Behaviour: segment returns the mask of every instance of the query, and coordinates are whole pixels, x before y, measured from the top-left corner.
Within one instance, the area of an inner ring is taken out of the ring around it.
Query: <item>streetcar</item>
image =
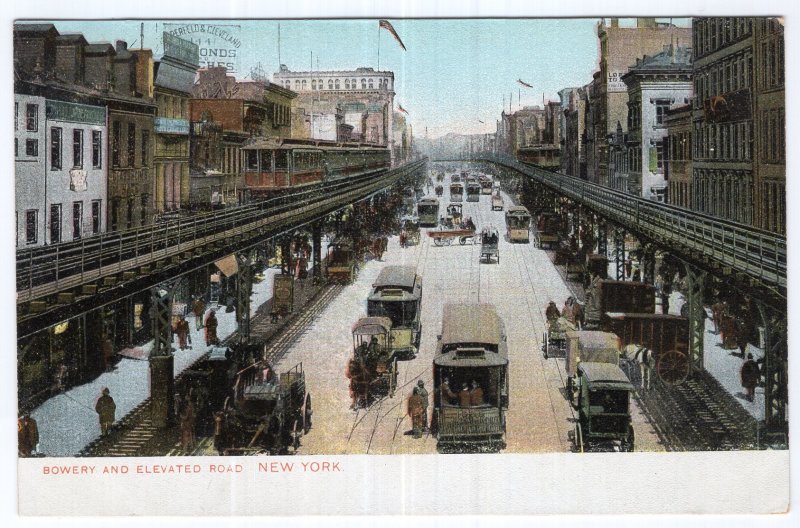
[[[492,178],[486,175],[482,175],[479,179],[481,190],[481,194],[490,195],[492,194],[493,187],[493,183]]]
[[[473,181],[466,184],[466,201],[471,202],[479,202],[481,193],[481,187],[479,183]]]
[[[373,284],[373,289],[367,300],[367,315],[373,317],[385,317],[390,319],[392,324],[390,335],[389,346],[393,354],[400,358],[411,358],[415,356],[419,348],[421,332],[420,315],[421,317],[422,279],[416,272],[415,268],[411,266],[386,266],[382,270]]]
[[[505,448],[506,414],[509,404],[508,354],[504,324],[492,304],[445,304],[442,317],[442,332],[438,337],[438,342],[433,364],[434,390],[434,407],[431,427],[437,439],[437,447],[440,452],[485,452],[498,451]]]
[[[454,180],[450,186],[450,201],[455,202],[463,202],[464,186],[459,182]]]
[[[384,147],[358,143],[344,143],[318,140],[258,138],[243,146],[244,160],[244,184],[252,196],[268,196],[276,192],[329,181],[352,178],[364,174],[388,169],[390,165],[389,151]]]
[[[433,197],[425,197],[418,201],[417,206],[417,211],[418,221],[420,226],[427,226],[434,227],[438,225],[439,221],[439,200]]]
[[[352,408],[367,407],[377,399],[384,396],[393,397],[397,384],[397,358],[390,347],[392,327],[392,321],[387,317],[363,317],[354,324],[352,329],[353,341],[353,355],[349,361],[347,369],[347,376],[350,380],[350,389],[353,400]]]
[[[529,233],[531,216],[527,208],[523,206],[509,206],[505,214],[506,221],[507,233],[509,242],[520,242],[529,243]]]
[[[325,276],[328,281],[344,284],[350,284],[355,280],[356,274],[356,258],[353,241],[349,238],[345,237],[338,237],[329,244],[327,250],[327,257],[325,261]]]

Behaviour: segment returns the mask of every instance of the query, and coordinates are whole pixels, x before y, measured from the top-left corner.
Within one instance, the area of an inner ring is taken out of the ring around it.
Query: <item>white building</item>
[[[15,94],[14,99],[15,154],[16,226],[17,248],[41,245],[45,243],[45,191],[46,187],[45,146],[45,99],[39,96]]]
[[[75,240],[105,231],[107,183],[107,116],[106,107],[19,94],[15,95],[15,112],[17,243],[18,247],[45,245]]]
[[[272,75],[274,83],[298,93],[298,97],[293,101],[292,112],[303,116],[307,123],[305,135],[314,139],[329,139],[337,136],[339,124],[352,125],[351,135],[353,140],[377,143],[391,148],[394,144],[393,129],[394,97],[394,73],[390,71],[377,71],[369,67],[363,67],[347,71],[290,71],[285,65],[281,65],[280,70]],[[292,133],[303,134],[299,129]]]
[[[101,106],[88,105],[47,99],[46,103],[47,173],[48,181],[47,188],[48,230],[46,244],[74,240],[105,231],[105,199],[107,195],[106,108]]]
[[[665,50],[653,56],[646,56],[637,62],[622,78],[628,89],[628,103],[627,136],[623,135],[620,126],[609,151],[609,186],[649,199],[664,201],[667,184],[664,174],[664,159],[663,141],[667,134],[665,119],[667,109],[688,104],[693,95],[692,80],[691,48],[667,46]]]

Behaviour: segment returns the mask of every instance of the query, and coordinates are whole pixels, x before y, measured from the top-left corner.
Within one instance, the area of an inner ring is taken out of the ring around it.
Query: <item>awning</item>
[[[231,254],[213,263],[226,277],[230,277],[234,275],[238,272],[238,267],[235,255]]]

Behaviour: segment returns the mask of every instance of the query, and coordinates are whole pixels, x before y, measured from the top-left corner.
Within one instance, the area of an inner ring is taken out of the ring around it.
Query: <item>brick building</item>
[[[665,169],[664,174],[668,184],[666,202],[670,204],[686,208],[691,208],[692,200],[691,192],[692,172],[692,118],[691,105],[687,104],[666,110],[664,122],[668,134],[664,139]]]

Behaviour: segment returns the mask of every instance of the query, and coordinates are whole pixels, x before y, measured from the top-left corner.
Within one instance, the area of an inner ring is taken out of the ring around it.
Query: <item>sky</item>
[[[590,82],[598,63],[597,18],[547,19],[496,19],[389,19],[407,48],[403,50],[387,30],[379,30],[378,19],[334,20],[284,20],[280,22],[280,61],[291,70],[319,69],[324,70],[348,70],[364,66],[388,70],[395,73],[395,101],[406,110],[416,136],[439,137],[449,132],[470,133],[494,132],[501,110],[508,107],[510,98],[512,111],[524,105],[541,104],[543,99],[558,100],[557,92],[565,87],[582,86]],[[270,76],[278,67],[278,22],[274,20],[169,20],[168,23],[206,23],[240,26],[228,29],[240,38],[238,78],[245,77],[258,65]],[[165,28],[163,20],[109,20],[105,21],[54,21],[59,33],[81,32],[90,42],[126,40],[131,48],[140,48],[140,31],[144,23],[144,45],[158,55],[163,51],[161,35]],[[521,79],[534,87],[526,88],[516,82]],[[676,23],[688,24],[687,19],[676,19]]]

